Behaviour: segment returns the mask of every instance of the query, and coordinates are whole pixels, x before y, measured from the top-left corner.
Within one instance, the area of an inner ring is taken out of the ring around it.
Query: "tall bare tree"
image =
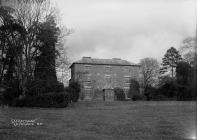
[[[147,87],[150,86],[154,86],[156,85],[158,81],[159,69],[159,62],[154,58],[145,58],[140,61],[141,68],[141,72],[142,84],[145,91]]]
[[[50,2],[47,0],[9,0],[3,5],[6,5],[12,8],[13,10],[11,14],[12,16],[20,26],[24,28],[24,32],[26,33],[24,38],[20,40],[20,45],[22,48],[22,52],[21,54],[19,59],[18,57],[17,72],[20,88],[22,89],[23,94],[25,94],[27,90],[27,86],[28,82],[34,80],[34,72],[36,63],[35,58],[41,54],[41,53],[38,46],[42,46],[44,44],[38,39],[38,35],[40,32],[40,24],[46,22],[46,21],[49,16],[54,17],[56,17],[55,12],[53,8],[51,8]],[[64,53],[63,51],[61,54],[60,52],[61,58]],[[59,47],[58,44],[57,47]],[[59,42],[59,37],[58,40]],[[56,66],[55,64],[54,67]]]
[[[12,6],[14,10],[13,15],[16,19],[20,25],[22,25],[25,29],[27,33],[26,37],[23,42],[23,56],[20,58],[22,59],[21,66],[22,68],[19,73],[20,74],[19,79],[22,88],[23,94],[27,91],[26,87],[28,82],[29,81],[33,79],[33,72],[35,68],[35,64],[34,57],[39,54],[39,53],[35,46],[38,46],[40,42],[38,41],[37,37],[38,31],[39,33],[38,27],[39,29],[39,23],[44,21],[48,15],[52,14],[53,13],[46,10],[46,6],[48,5],[47,1],[43,0],[20,0],[16,0],[12,2],[11,6]]]
[[[1,60],[0,67],[0,85],[2,82],[4,77],[5,79],[5,73],[7,78],[9,79],[10,82],[15,67],[15,75],[18,75],[18,72],[21,67],[19,67],[20,63],[21,63],[22,51],[23,40],[24,40],[26,33],[24,27],[17,23],[17,20],[13,18],[10,14],[12,10],[11,8],[2,6],[1,8],[0,6],[0,21],[1,19],[0,28],[0,55],[0,62]]]
[[[68,82],[71,76],[70,73],[70,69],[69,67],[71,63],[70,63],[67,53],[67,49],[65,45],[67,40],[67,36],[69,36],[73,31],[70,29],[66,29],[68,28],[61,27],[60,30],[60,34],[59,39],[56,45],[56,48],[59,54],[58,55],[56,61],[56,69],[58,81],[62,82],[64,85],[68,85],[69,84]]]
[[[180,48],[180,52],[182,55],[184,60],[189,63],[189,64],[194,65],[195,57],[195,45],[196,47],[195,42],[195,38],[193,37],[189,37],[185,38],[182,42],[182,44]]]

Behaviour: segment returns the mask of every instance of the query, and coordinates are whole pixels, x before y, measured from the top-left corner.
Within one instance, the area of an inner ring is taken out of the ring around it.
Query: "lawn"
[[[196,114],[196,102],[179,102],[173,101],[151,102],[135,102],[131,101],[119,102],[118,101],[110,102],[87,101],[85,102],[80,102],[73,104],[67,108],[56,109],[56,108],[49,109],[29,108],[6,108],[0,107],[0,140],[30,140],[34,139],[36,140],[40,139],[45,140],[51,139],[52,140],[56,139],[73,140],[136,140],[150,140],[168,140],[173,139],[171,140],[191,139],[195,137],[197,129]],[[14,126],[18,120],[24,121],[32,120],[34,125],[30,125],[26,122],[22,125]]]

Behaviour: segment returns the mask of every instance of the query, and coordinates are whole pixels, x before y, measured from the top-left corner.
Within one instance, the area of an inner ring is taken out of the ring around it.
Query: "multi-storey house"
[[[81,85],[81,96],[83,95],[84,99],[92,99],[96,95],[97,97],[101,97],[102,92],[97,92],[100,91],[111,90],[111,91],[116,87],[123,88],[126,94],[128,92],[130,84],[130,79],[132,78],[137,79],[139,78],[139,74],[140,66],[136,64],[118,58],[106,59],[99,59],[88,57],[84,57],[80,60],[75,62],[70,66],[71,70],[71,77],[70,82],[73,81],[79,81]],[[106,97],[110,98],[114,98],[113,92],[109,92],[106,96]]]

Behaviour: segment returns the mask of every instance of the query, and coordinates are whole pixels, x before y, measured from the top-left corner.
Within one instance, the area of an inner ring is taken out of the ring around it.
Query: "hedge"
[[[114,88],[114,93],[117,100],[121,100],[121,101],[125,100],[125,94],[123,89],[119,88]]]
[[[63,107],[67,107],[69,102],[69,97],[68,93],[50,93],[46,94],[33,96],[26,96],[21,99],[17,99],[13,102],[12,106],[21,107],[44,107],[42,108],[49,107],[59,107],[57,108]]]

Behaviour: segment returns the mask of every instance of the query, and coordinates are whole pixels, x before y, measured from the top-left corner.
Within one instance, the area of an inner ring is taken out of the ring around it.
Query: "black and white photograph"
[[[197,140],[197,0],[0,0],[0,140]]]

